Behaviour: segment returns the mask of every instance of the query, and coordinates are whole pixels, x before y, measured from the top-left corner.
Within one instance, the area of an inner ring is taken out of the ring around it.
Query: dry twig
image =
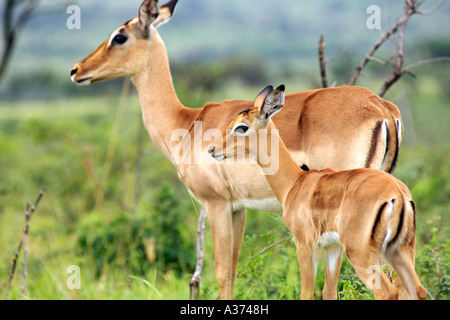
[[[320,40],[318,45],[318,49],[319,61],[320,71],[322,86],[323,88],[327,88],[328,87],[328,83],[326,71],[326,62],[324,58],[324,48],[325,44],[324,43],[324,38],[322,34],[320,37]]]
[[[198,221],[197,238],[197,247],[196,251],[197,255],[197,260],[196,267],[194,273],[191,278],[190,283],[190,300],[199,300],[199,287],[201,278],[200,276],[202,271],[204,254],[203,251],[204,233],[203,233],[205,221],[207,216],[206,211],[202,206],[200,213]]]
[[[45,189],[42,189],[33,206],[29,203],[27,203],[26,208],[25,214],[26,224],[17,249],[12,261],[11,270],[8,280],[8,286],[7,288],[6,299],[9,299],[10,292],[12,287],[12,284],[15,273],[18,257],[23,246],[24,248],[24,253],[23,268],[24,266],[23,275],[23,284],[22,288],[24,297],[25,300],[26,296],[26,287],[27,265],[27,242],[28,238],[29,222],[32,215],[35,211],[42,198],[45,193]]]
[[[29,222],[31,215],[31,204],[27,201],[25,215],[26,224],[24,232],[23,241],[23,251],[24,249],[23,258],[23,284],[22,286],[23,298],[26,299],[26,290],[27,270],[27,266],[28,246],[28,236]]]
[[[289,237],[284,239],[283,239],[269,245],[261,250],[258,254],[259,255],[261,255],[272,248],[280,244],[281,243],[290,241],[292,238],[293,237]]]
[[[383,65],[388,63],[373,57],[374,54],[382,44],[398,31],[397,49],[395,55],[394,67],[390,77],[385,81],[378,95],[382,97],[387,91],[402,75],[406,73],[414,77],[417,77],[410,69],[419,65],[440,61],[446,61],[450,60],[450,57],[442,57],[424,60],[412,64],[403,69],[404,59],[403,43],[406,24],[411,16],[415,14],[424,15],[428,15],[436,11],[446,0],[442,0],[435,6],[431,9],[426,11],[419,11],[418,8],[424,1],[414,0],[405,0],[404,11],[403,17],[390,29],[386,33],[382,34],[380,38],[368,52],[365,57],[357,66],[348,84],[353,85],[355,84],[363,69],[369,61],[374,61]]]

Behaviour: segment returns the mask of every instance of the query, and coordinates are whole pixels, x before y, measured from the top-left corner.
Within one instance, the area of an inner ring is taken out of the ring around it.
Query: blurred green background
[[[4,299],[12,260],[24,226],[25,203],[34,201],[42,187],[48,190],[30,222],[28,260],[27,299],[188,299],[189,280],[194,268],[198,204],[193,204],[186,189],[178,179],[175,168],[157,149],[144,131],[136,90],[120,79],[78,88],[70,81],[69,74],[72,65],[90,53],[121,24],[136,15],[141,1],[42,1],[18,35],[15,49],[0,87],[0,261],[0,298]],[[357,64],[380,36],[380,31],[366,28],[367,6],[375,4],[381,8],[381,30],[387,31],[403,13],[403,1],[274,0],[224,1],[180,0],[172,20],[158,29],[167,47],[177,95],[187,107],[201,107],[205,102],[229,99],[252,99],[264,85],[285,83],[288,93],[320,87],[317,45],[321,34],[325,36],[328,79],[330,84],[342,85],[348,82]],[[416,66],[417,80],[405,74],[384,96],[400,108],[405,126],[405,135],[395,175],[406,183],[412,191],[417,207],[417,271],[431,299],[449,299],[450,123],[450,61]],[[287,241],[263,253],[264,247],[290,237],[279,216],[249,210],[245,237],[240,260],[235,292],[237,299],[299,299],[300,278],[293,241]],[[430,16],[412,16],[405,31],[405,66],[420,60],[450,55],[450,5],[447,1]],[[215,299],[219,295],[215,280],[212,236],[207,224],[205,239],[205,257],[200,294],[200,299]],[[360,283],[345,259],[339,287],[340,299],[371,299],[371,294]],[[370,61],[357,83],[378,92],[392,70],[391,63],[384,66]],[[81,8],[81,30],[68,30],[66,8],[72,3]],[[78,265],[81,271],[81,289],[70,290],[66,284],[69,265]],[[386,60],[393,56],[397,41],[395,37],[383,45],[374,57]],[[20,259],[10,298],[22,299]],[[324,266],[323,262],[319,267],[315,298],[320,298]],[[428,0],[422,6],[423,11],[431,8],[439,2]]]

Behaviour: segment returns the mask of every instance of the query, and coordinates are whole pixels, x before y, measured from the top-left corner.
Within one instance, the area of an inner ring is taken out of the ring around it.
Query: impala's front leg
[[[229,300],[233,298],[232,293],[233,292],[232,287],[233,282],[232,278],[233,272],[233,236],[231,210],[228,202],[224,199],[219,201],[217,200],[212,203],[205,204],[213,236],[216,278],[219,286],[219,295],[222,300]]]
[[[236,276],[240,250],[241,248],[245,230],[246,210],[236,211],[232,213],[232,218],[233,240],[232,267],[232,271],[231,278],[232,279],[231,290],[232,296],[234,296],[234,285]]]
[[[300,296],[301,300],[314,300],[314,289],[316,274],[316,265],[313,248],[311,248],[303,244],[296,240],[297,252],[297,256],[300,268],[301,276],[301,294]]]

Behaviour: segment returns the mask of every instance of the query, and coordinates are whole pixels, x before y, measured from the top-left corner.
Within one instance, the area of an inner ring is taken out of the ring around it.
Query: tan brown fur
[[[253,105],[253,101],[233,100],[206,104],[203,108],[195,109],[186,108],[179,100],[174,90],[166,48],[155,27],[171,18],[175,1],[169,6],[161,6],[158,17],[152,17],[152,12],[157,12],[157,1],[145,0],[142,5],[145,13],[140,17],[132,19],[114,31],[111,36],[87,57],[74,65],[71,72],[72,80],[80,85],[125,76],[131,77],[138,91],[144,123],[153,141],[169,160],[173,161],[173,149],[177,142],[171,141],[171,135],[177,129],[186,129],[194,140],[194,121],[202,121],[202,133],[212,128],[224,131],[235,114]],[[381,98],[374,98],[374,93],[365,88],[344,86],[335,88],[312,90],[287,95],[284,113],[273,118],[297,164],[319,169],[330,167],[340,170],[365,166],[370,147],[376,145],[374,160],[369,166],[380,169],[386,148],[386,141],[382,136],[373,143],[372,136],[373,129],[378,121],[387,121],[389,130],[395,130],[394,113],[399,117],[398,109]],[[253,207],[254,201],[273,199],[274,195],[265,179],[259,174],[260,170],[256,164],[248,164],[244,171],[240,165],[190,164],[179,163],[178,168],[179,176],[191,193],[207,210],[214,238],[216,271],[221,299],[232,299],[238,257],[244,232],[245,210]],[[124,44],[111,46],[111,41],[119,31],[127,36],[128,40]],[[148,19],[145,23],[149,24],[148,37],[140,25],[141,18]],[[206,158],[209,141],[205,141],[200,151]],[[273,209],[267,206],[266,210],[281,210],[281,206],[277,203]],[[391,148],[398,148],[398,144],[388,148],[388,153],[392,153]],[[392,167],[390,163],[385,168]]]

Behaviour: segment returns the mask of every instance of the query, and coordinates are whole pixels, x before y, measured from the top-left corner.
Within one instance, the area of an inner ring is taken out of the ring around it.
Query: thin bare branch
[[[204,230],[205,226],[204,226],[207,215],[206,211],[202,206],[200,213],[198,221],[197,236],[197,247],[196,251],[197,255],[197,260],[196,267],[194,273],[191,278],[190,283],[190,300],[199,300],[199,287],[200,283],[203,264],[204,255],[203,251],[204,235]]]
[[[400,78],[401,74],[396,73],[394,72],[384,83],[382,88],[381,89],[378,94],[381,97],[385,96],[384,95],[391,86]]]
[[[42,189],[39,195],[31,208],[29,203],[27,202],[25,215],[26,219],[26,224],[18,246],[12,261],[11,270],[8,280],[8,284],[6,296],[6,299],[9,300],[9,297],[15,272],[18,257],[22,248],[27,241],[29,226],[29,221],[32,215],[35,211],[42,198],[45,193],[45,189]],[[24,255],[24,268],[25,266],[24,274],[24,279],[23,286],[24,298],[26,291],[25,287],[26,285],[26,258]]]
[[[281,243],[286,242],[290,240],[291,240],[292,237],[288,237],[288,238],[280,240],[262,249],[258,254],[259,255],[260,255],[266,252],[272,248],[280,244]]]
[[[437,5],[430,9],[425,11],[420,11],[416,10],[415,13],[422,15],[427,15],[431,14],[439,9],[442,4],[446,2],[446,0],[441,0]],[[415,6],[417,7],[420,5]]]
[[[372,61],[380,64],[384,66],[390,61],[384,61],[380,59],[374,57],[370,57],[369,60],[370,61]]]
[[[318,49],[319,61],[320,71],[322,86],[323,88],[327,88],[328,87],[328,83],[326,71],[326,62],[324,59],[324,48],[325,44],[324,43],[324,38],[322,34],[320,37],[319,45],[318,43]]]
[[[23,298],[25,301],[26,297],[26,290],[27,270],[27,266],[28,246],[28,235],[29,223],[31,215],[31,203],[27,202],[25,214],[26,225],[25,227],[23,239],[23,251],[24,249],[23,258],[23,282],[22,286]]]
[[[405,73],[409,75],[415,79],[419,78],[418,77],[417,74],[416,74],[413,72],[407,69],[403,69],[403,74],[405,74]]]
[[[13,258],[12,262],[11,269],[8,280],[8,284],[6,296],[6,299],[9,300],[9,294],[11,290],[16,267],[17,263],[17,260],[23,245],[23,237],[22,237],[18,247]]]
[[[379,93],[380,96],[383,96],[386,92],[392,85],[396,81],[404,74],[408,74],[415,79],[418,78],[417,74],[411,71],[410,69],[416,67],[420,65],[437,62],[442,61],[450,61],[450,57],[438,57],[436,58],[428,59],[419,61],[408,66],[404,68],[402,68],[401,73],[396,74],[392,74],[390,78],[387,80],[382,88]]]
[[[429,59],[421,60],[417,62],[411,64],[404,68],[407,70],[425,64],[427,64],[442,61],[450,61],[450,57],[442,56],[444,57],[438,57]]]

